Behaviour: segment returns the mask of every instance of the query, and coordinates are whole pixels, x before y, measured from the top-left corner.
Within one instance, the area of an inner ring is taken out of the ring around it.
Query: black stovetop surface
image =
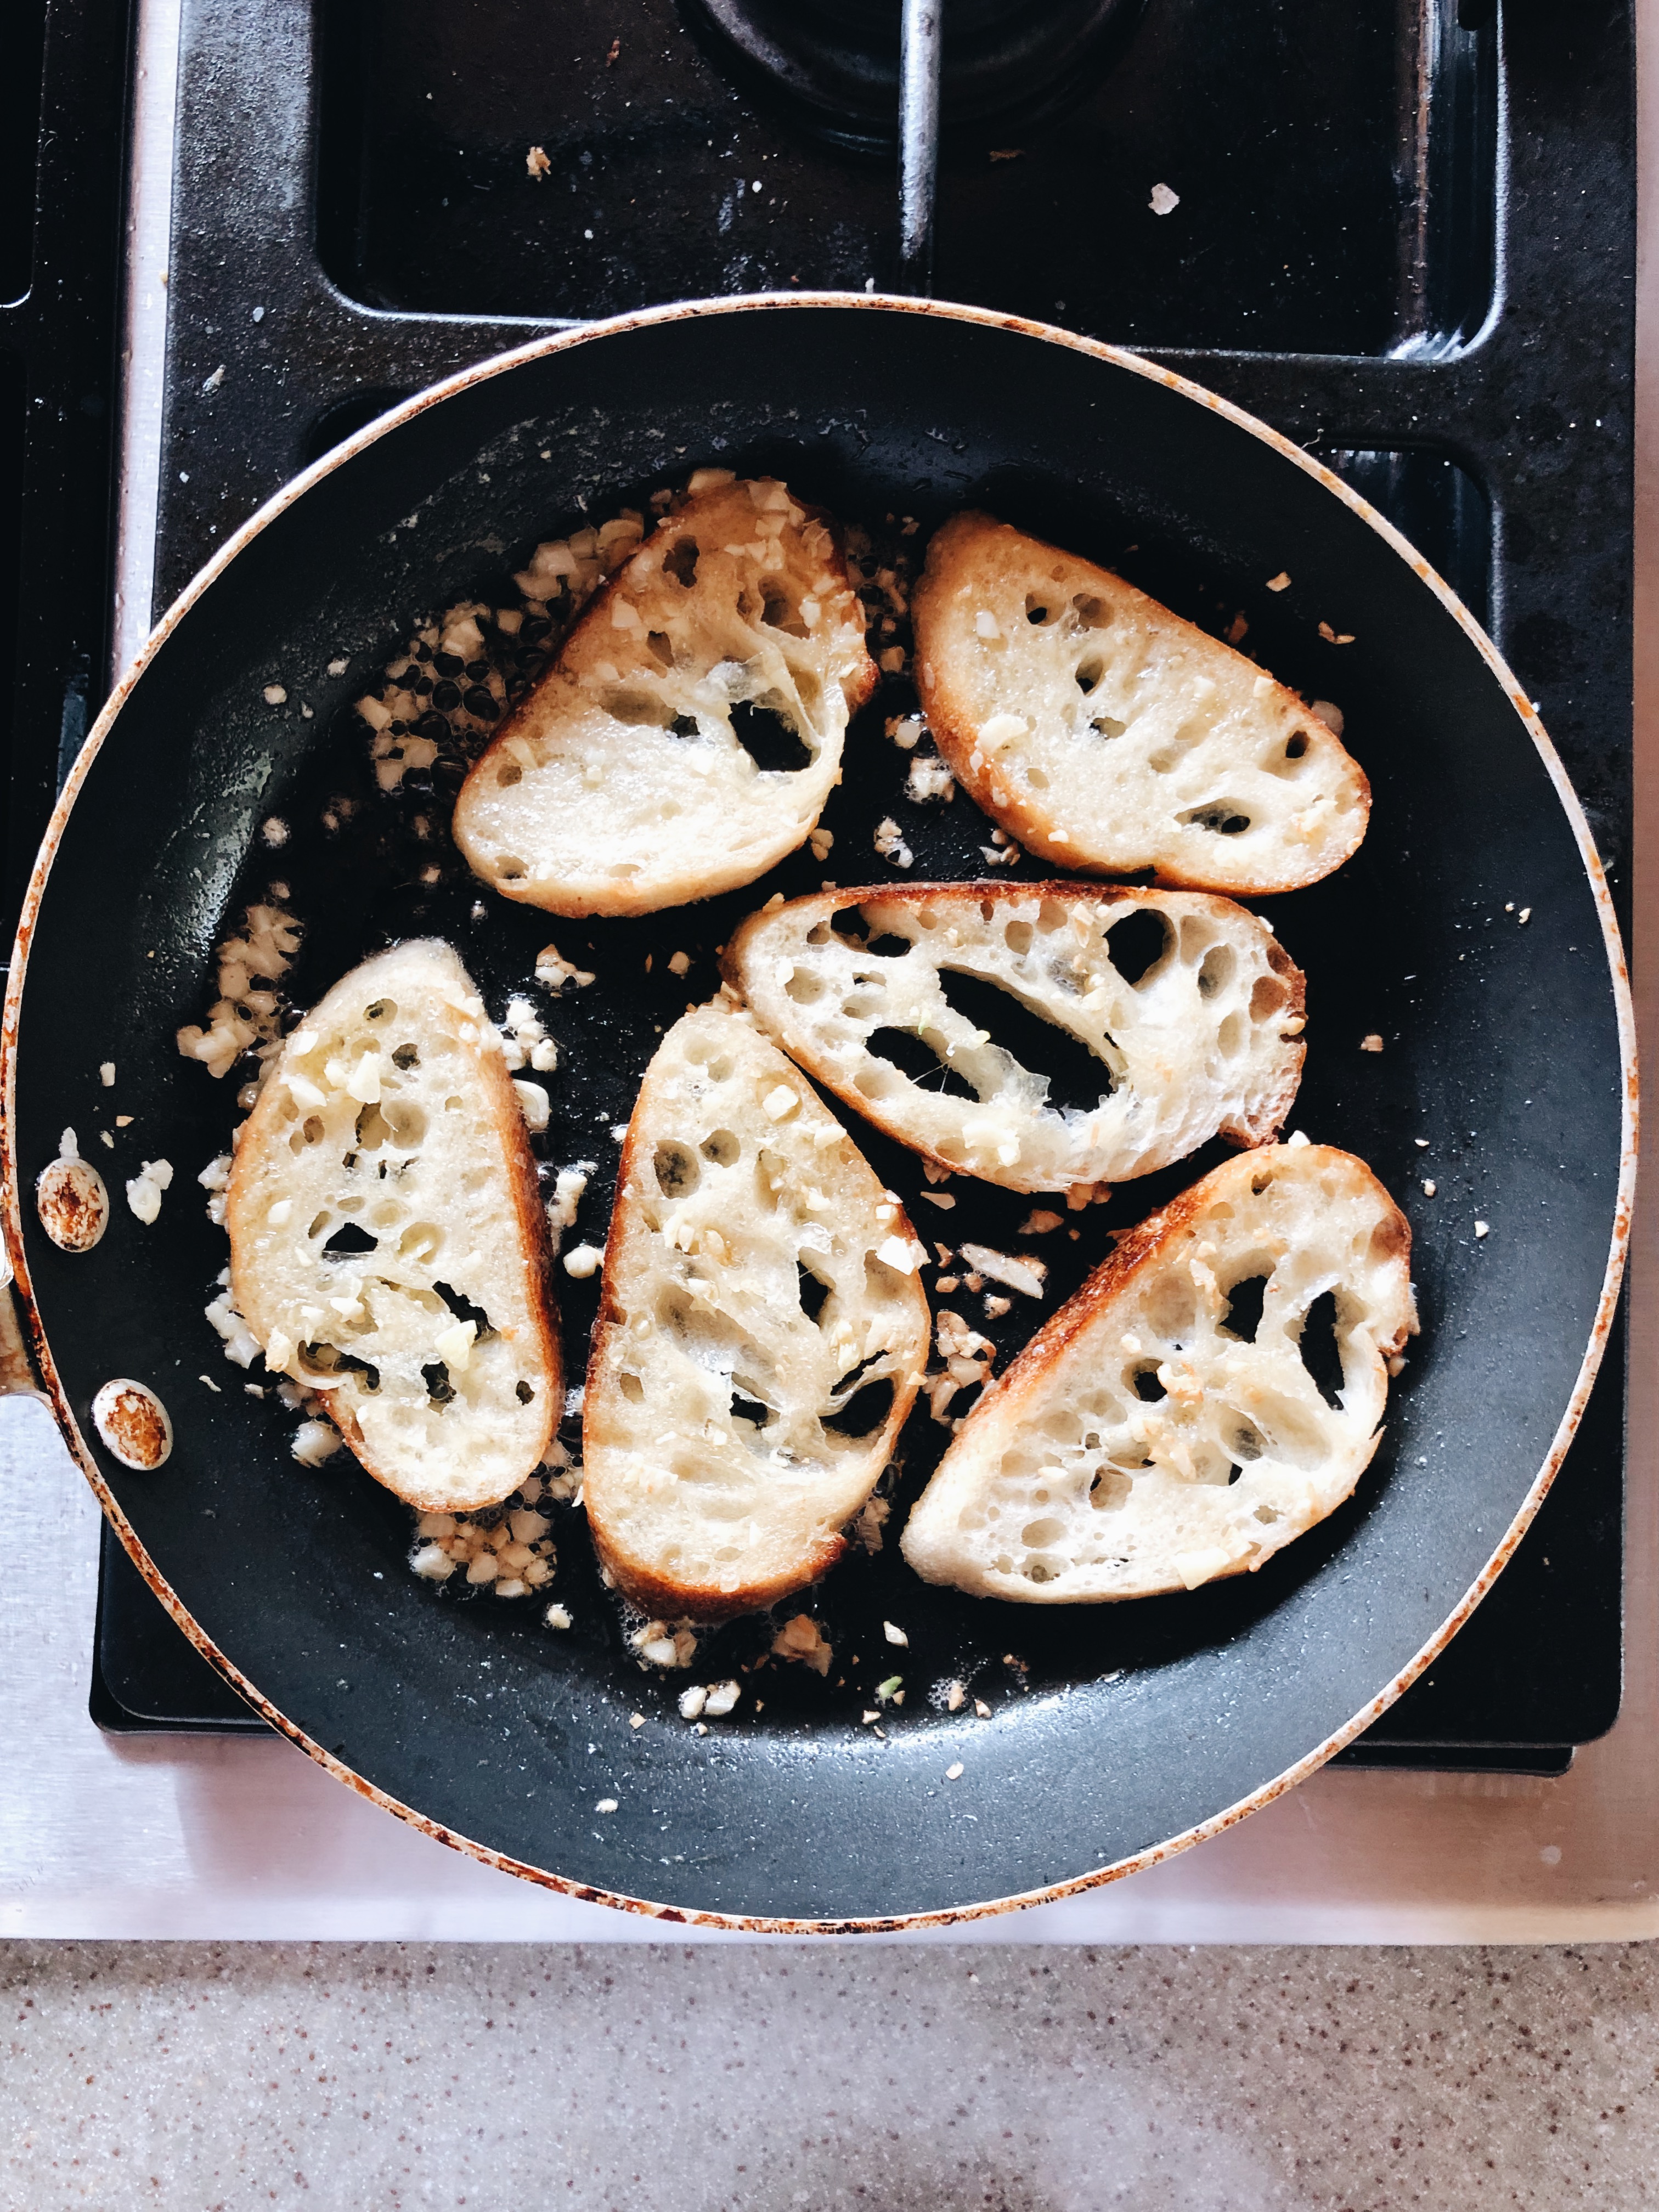
[[[1631,837],[1632,433],[1635,226],[1633,36],[1630,6],[1481,0],[1150,0],[1111,68],[1038,126],[947,135],[939,183],[935,290],[1137,347],[1219,389],[1320,453],[1392,516],[1463,592],[1532,692],[1584,800],[1622,913]],[[724,74],[701,22],[662,0],[183,0],[155,608],[165,606],[233,527],[306,462],[402,394],[559,323],[702,293],[893,284],[896,234],[892,159],[838,150]],[[0,499],[29,578],[50,580],[16,638],[6,890],[13,912],[58,775],[104,679],[118,188],[107,149],[122,134],[121,0],[34,0],[45,35],[45,124],[0,179],[15,212],[35,192],[33,283],[20,306],[0,310]],[[1614,1719],[1621,1691],[1622,1326],[1577,1438],[1531,1534],[1471,1625],[1347,1759],[1553,1771]],[[167,1621],[118,1547],[106,1539],[93,1709],[111,1727],[258,1727]],[[0,554],[0,592],[15,606],[21,586]],[[1149,204],[1157,184],[1179,196],[1167,216]]]

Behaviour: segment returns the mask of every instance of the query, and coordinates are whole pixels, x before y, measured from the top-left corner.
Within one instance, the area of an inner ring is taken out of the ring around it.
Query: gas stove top
[[[297,470],[406,392],[545,329],[677,296],[794,289],[890,289],[916,264],[902,252],[896,173],[899,8],[728,0],[575,0],[555,11],[520,0],[144,0],[139,13],[123,374],[114,377],[118,170],[64,152],[120,142],[117,0],[41,0],[46,96],[33,185],[40,204],[33,288],[0,318],[0,389],[12,445],[0,482],[40,613],[18,631],[5,886],[13,910],[51,799],[110,673],[108,567],[89,550],[110,499],[109,408],[123,408],[124,470],[115,542],[116,665],[229,531]],[[1633,27],[1626,11],[1413,0],[1337,15],[1324,0],[1243,10],[1227,0],[1074,0],[1031,25],[998,0],[947,0],[931,257],[935,292],[1129,345],[1195,376],[1313,448],[1406,530],[1484,620],[1532,693],[1580,791],[1626,917],[1632,818],[1630,702],[1635,272]],[[1539,1518],[1492,1595],[1427,1675],[1349,1753],[1347,1763],[1557,1776],[1619,1715],[1621,1686],[1624,1329],[1620,1323],[1577,1440]],[[262,1730],[174,1631],[106,1534],[92,1671],[93,1716],[112,1730]]]

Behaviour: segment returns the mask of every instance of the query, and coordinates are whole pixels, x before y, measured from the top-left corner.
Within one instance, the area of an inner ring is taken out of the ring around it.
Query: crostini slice
[[[709,896],[751,881],[805,841],[840,774],[844,731],[878,678],[865,645],[864,618],[830,519],[773,479],[748,479],[703,488],[666,513],[638,552],[596,593],[571,630],[552,667],[511,714],[469,774],[455,804],[454,835],[473,872],[506,896],[569,916],[639,915]]]
[[[987,812],[1045,863],[1115,876],[1149,870],[1161,884],[1243,896],[1285,891],[1318,881],[1349,859],[1365,835],[1370,803],[1368,780],[1323,718],[1255,663],[1111,573],[981,514],[960,513],[933,537],[913,601],[917,685],[933,736],[953,773]]]
[[[560,1354],[549,1283],[547,1230],[522,1111],[483,1001],[457,954],[441,940],[410,940],[368,959],[338,981],[290,1036],[238,1138],[226,1196],[234,1296],[271,1370],[317,1392],[350,1449],[376,1480],[423,1511],[471,1510],[501,1502],[540,1464],[562,1407]]]
[[[923,1579],[978,1595],[1042,1604],[1096,1602],[1181,1591],[1261,1565],[1347,1498],[1376,1449],[1390,1372],[1418,1326],[1410,1276],[1410,1228],[1370,1169],[1345,1152],[1294,1141],[1230,1160],[1128,1234],[968,1413],[904,1528],[902,1553]]]
[[[845,1528],[868,1499],[913,1401],[927,1360],[930,1317],[916,1271],[926,1256],[902,1209],[794,1066],[742,1016],[718,1005],[687,1014],[667,1032],[647,1070],[626,1138],[585,1397],[583,1488],[598,1555],[627,1597],[665,1620],[715,1620],[769,1606],[823,1576],[846,1548]]]
[[[1210,896],[1065,882],[916,885],[824,892],[757,913],[732,934],[725,968],[761,1024],[811,1074],[886,1132],[937,1164],[1018,1189],[1078,1194],[1164,1168],[1219,1133],[1243,1146],[1273,1137],[1291,1107],[1304,1064],[1304,978],[1264,921],[1230,901]]]

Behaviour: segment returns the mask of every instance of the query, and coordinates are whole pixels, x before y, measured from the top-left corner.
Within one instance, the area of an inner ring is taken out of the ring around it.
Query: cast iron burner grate
[[[785,121],[843,149],[891,155],[898,142],[902,7],[899,0],[685,0],[684,18],[712,59],[748,97],[778,105]],[[1130,39],[1144,0],[1061,0],[1038,9],[1025,0],[954,0],[942,13],[943,46],[939,107],[943,131],[958,139],[1005,140],[1036,127],[1087,95]]]

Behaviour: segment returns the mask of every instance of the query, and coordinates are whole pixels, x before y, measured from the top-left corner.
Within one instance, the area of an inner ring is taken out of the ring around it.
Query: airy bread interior
[[[234,1297],[270,1368],[319,1393],[349,1446],[374,1478],[412,1504],[434,1512],[477,1509],[502,1500],[541,1462],[562,1405],[560,1358],[548,1308],[546,1230],[524,1121],[493,1027],[463,963],[441,941],[416,939],[368,959],[337,982],[291,1036],[239,1136],[226,1199]]]
[[[929,1310],[915,1271],[924,1255],[902,1210],[793,1066],[740,1015],[717,1006],[687,1014],[665,1035],[644,1078],[626,1140],[584,1404],[585,1499],[599,1557],[627,1595],[659,1617],[715,1620],[767,1606],[823,1574],[844,1550],[843,1528],[868,1498],[914,1398],[927,1358]]]
[[[1221,897],[1064,883],[925,885],[834,891],[751,915],[731,939],[726,966],[762,1025],[813,1076],[894,1137],[939,1164],[1024,1191],[1073,1191],[1146,1174],[1182,1158],[1219,1132],[1240,1144],[1261,1144],[1276,1133],[1295,1096],[1303,1062],[1304,977],[1261,920]],[[1064,1096],[1048,1070],[1067,1061]]]
[[[704,488],[667,513],[637,554],[598,592],[574,628],[553,667],[517,708],[469,774],[454,808],[454,836],[474,872],[504,895],[565,915],[636,915],[708,896],[750,881],[805,841],[838,778],[846,725],[878,680],[864,641],[864,618],[829,520],[774,480],[751,479]]]
[[[1410,1227],[1364,1163],[1336,1149],[1293,1143],[1231,1160],[1129,1234],[968,1414],[906,1525],[902,1553],[922,1578],[981,1595],[1046,1604],[1125,1599],[1186,1589],[1260,1565],[1346,1499],[1376,1449],[1391,1361],[1417,1328],[1409,1272]]]
[[[1310,884],[1333,871],[1359,846],[1367,824],[1370,793],[1364,775],[1323,720],[1254,663],[1112,574],[981,514],[960,513],[934,535],[913,602],[916,681],[939,750],[977,802],[1044,861],[1112,874],[1152,870],[1159,882],[1225,892],[1269,893]]]

